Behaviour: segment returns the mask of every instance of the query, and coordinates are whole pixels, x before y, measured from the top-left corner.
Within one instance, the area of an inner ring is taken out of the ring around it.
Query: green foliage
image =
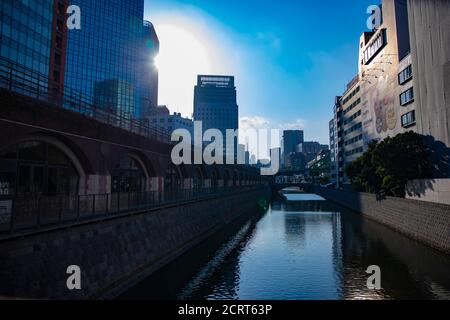
[[[405,197],[405,187],[408,180],[426,178],[430,176],[431,168],[430,151],[424,142],[424,137],[413,132],[406,133],[397,135],[393,138],[389,137],[378,143],[375,141],[371,142],[366,153],[346,167],[346,172],[350,179],[354,190],[359,191],[373,193],[377,193],[383,190],[389,195],[397,197]]]

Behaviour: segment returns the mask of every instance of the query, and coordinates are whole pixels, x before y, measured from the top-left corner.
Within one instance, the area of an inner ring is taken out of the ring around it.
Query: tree
[[[405,188],[408,180],[425,178],[430,177],[432,164],[430,157],[431,153],[424,141],[424,137],[414,132],[408,132],[398,135],[393,138],[389,137],[380,142],[373,141],[369,145],[368,151],[362,156],[347,166],[346,171],[355,190],[372,193],[376,193],[384,190],[387,195],[398,197],[405,197]]]

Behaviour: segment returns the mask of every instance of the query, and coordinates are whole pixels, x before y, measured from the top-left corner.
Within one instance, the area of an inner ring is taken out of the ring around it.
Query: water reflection
[[[237,222],[176,261],[125,294],[122,298],[128,299],[296,299],[450,299],[450,258],[411,240],[387,228],[326,201],[312,197],[308,199],[303,197],[303,201],[275,200],[265,215],[255,215]],[[367,289],[366,283],[368,275],[364,271],[371,265],[379,265],[382,271],[382,290],[374,291]]]

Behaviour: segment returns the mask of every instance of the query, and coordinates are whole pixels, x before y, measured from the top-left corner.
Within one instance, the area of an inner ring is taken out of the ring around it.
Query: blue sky
[[[347,83],[357,72],[358,43],[360,34],[366,30],[367,7],[372,4],[378,4],[380,0],[310,1],[202,0],[145,0],[145,18],[153,22],[166,53],[171,48],[176,52],[167,63],[168,67],[160,69],[160,104],[167,104],[170,109],[188,116],[192,114],[192,97],[195,80],[195,63],[201,70],[203,60],[195,62],[189,55],[198,56],[199,49],[189,49],[202,45],[209,59],[208,71],[215,74],[228,74],[236,76],[241,122],[242,127],[250,126],[289,129],[305,129],[305,139],[328,143],[328,123],[332,116],[334,97],[342,93]],[[186,36],[183,50],[178,50],[175,33],[168,32],[170,25],[185,31],[195,39],[195,44],[189,46],[190,37]],[[184,77],[176,77],[174,70],[170,70],[171,61],[181,66],[187,64],[192,68],[184,71]]]

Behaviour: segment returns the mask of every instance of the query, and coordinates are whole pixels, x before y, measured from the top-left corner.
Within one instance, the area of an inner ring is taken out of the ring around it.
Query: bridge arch
[[[182,189],[184,180],[183,182],[184,177],[182,168],[171,163],[170,162],[166,169],[164,177],[164,191],[169,192],[175,192],[181,189]]]
[[[13,195],[31,195],[35,196],[46,195],[69,194],[79,194],[87,175],[86,165],[79,159],[80,151],[74,151],[72,147],[68,145],[63,141],[54,136],[40,133],[34,133],[14,140],[10,143],[0,150],[0,159],[2,170],[0,180],[5,180],[8,185],[12,185]]]
[[[232,186],[238,186],[239,184],[239,175],[236,169],[235,171],[234,169],[233,173],[232,182]]]
[[[210,174],[209,174],[211,182],[211,188],[214,189],[218,188],[219,186],[219,181],[220,181],[222,177],[221,178],[220,170],[216,167],[215,167],[210,170]]]
[[[222,175],[223,186],[225,187],[229,187],[231,177],[229,171],[230,170],[224,169],[223,176]]]
[[[121,156],[119,161],[111,171],[111,190],[113,193],[120,192],[133,192],[142,193],[148,191],[150,186],[151,176],[148,169],[148,163],[137,154],[133,153],[127,153]]]
[[[196,190],[204,188],[206,185],[206,181],[208,178],[208,174],[204,166],[202,165],[196,165],[192,167],[192,173],[193,189],[197,189]]]

